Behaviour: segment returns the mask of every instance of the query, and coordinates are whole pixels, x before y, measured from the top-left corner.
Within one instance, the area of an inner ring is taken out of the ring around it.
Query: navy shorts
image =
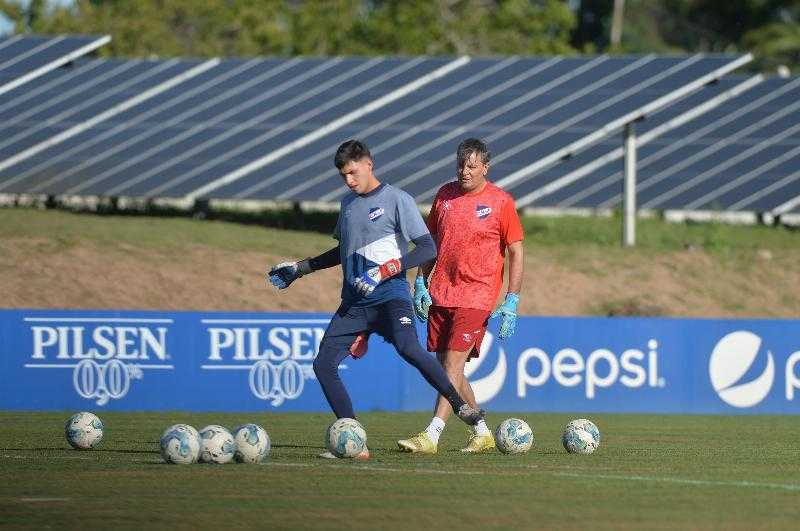
[[[357,336],[363,332],[377,333],[394,346],[404,344],[410,340],[418,342],[418,338],[414,318],[412,304],[410,299],[393,299],[386,302],[373,306],[366,307],[340,306],[330,322],[323,339],[330,347],[345,349],[349,349]]]

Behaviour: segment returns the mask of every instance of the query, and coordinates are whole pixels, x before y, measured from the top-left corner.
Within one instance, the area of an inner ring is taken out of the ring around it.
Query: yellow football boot
[[[461,449],[461,452],[466,453],[479,453],[492,450],[496,448],[495,440],[491,433],[484,435],[479,435],[471,431],[468,443],[466,447]]]
[[[398,446],[401,451],[413,453],[430,454],[437,454],[438,445],[434,443],[426,431],[424,431],[408,439],[398,441]]]

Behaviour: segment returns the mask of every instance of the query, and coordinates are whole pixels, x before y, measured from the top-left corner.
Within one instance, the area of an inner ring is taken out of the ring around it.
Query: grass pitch
[[[561,426],[579,414],[493,414],[488,420],[495,425],[508,416],[524,417],[534,429],[535,443],[529,454],[513,456],[499,454],[463,455],[457,450],[464,444],[464,427],[455,419],[448,424],[436,456],[417,456],[396,452],[395,440],[417,432],[428,422],[428,414],[367,413],[360,417],[367,430],[372,457],[368,462],[319,460],[324,429],[333,418],[327,414],[260,414],[100,413],[106,427],[103,441],[95,451],[72,451],[63,437],[63,425],[71,413],[0,413],[0,528],[146,528],[377,529],[490,529],[685,528],[710,529],[795,528],[800,518],[800,467],[798,418],[767,416],[752,417],[591,415],[603,434],[601,445],[595,455],[568,455],[560,445]],[[263,465],[166,465],[160,458],[157,441],[163,428],[182,421],[199,428],[215,422],[229,427],[250,421],[264,425],[273,441],[269,460]]]

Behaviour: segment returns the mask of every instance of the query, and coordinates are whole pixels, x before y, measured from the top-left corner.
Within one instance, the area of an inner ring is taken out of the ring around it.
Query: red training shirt
[[[503,283],[503,273],[506,247],[510,244],[523,239],[523,231],[512,196],[487,180],[481,192],[465,194],[456,180],[441,187],[437,194],[427,221],[428,226],[437,246],[438,254],[434,271],[430,281],[430,294],[434,304],[438,306],[471,308],[492,311]]]

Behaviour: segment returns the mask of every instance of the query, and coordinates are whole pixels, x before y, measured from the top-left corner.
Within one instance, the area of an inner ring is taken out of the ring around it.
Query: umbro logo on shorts
[[[408,318],[410,317],[403,316],[399,318],[399,322],[404,325],[408,325],[412,323],[412,319]]]
[[[380,207],[374,207],[376,208],[371,208],[369,212],[369,216],[368,216],[370,221],[374,221],[385,213],[384,208]]]
[[[491,207],[483,205],[477,205],[476,208],[476,216],[480,219],[484,219],[490,215],[492,211]]]
[[[465,342],[469,342],[472,341],[472,335],[469,333],[463,333],[462,336]]]

